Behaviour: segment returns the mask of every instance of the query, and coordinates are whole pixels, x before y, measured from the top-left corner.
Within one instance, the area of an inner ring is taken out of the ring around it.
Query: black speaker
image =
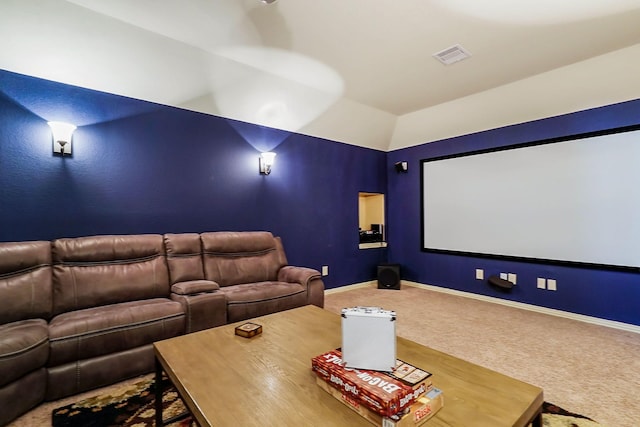
[[[387,289],[400,290],[400,264],[382,264],[378,266],[377,273],[378,285],[378,289]]]
[[[408,172],[408,162],[406,161],[395,162],[395,168],[397,172],[404,172],[404,173]]]

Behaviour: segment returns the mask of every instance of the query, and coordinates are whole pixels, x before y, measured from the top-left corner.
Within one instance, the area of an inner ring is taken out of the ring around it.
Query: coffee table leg
[[[155,386],[155,426],[159,427],[163,426],[162,401],[162,373],[163,369],[157,357],[156,356],[155,363]]]
[[[531,423],[531,427],[542,427],[542,411],[540,410],[536,416],[532,419]]]

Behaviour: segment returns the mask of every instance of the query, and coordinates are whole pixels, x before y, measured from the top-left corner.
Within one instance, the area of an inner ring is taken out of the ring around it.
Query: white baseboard
[[[631,332],[640,334],[640,326],[583,315],[524,303],[518,302],[446,288],[402,280],[400,285],[416,287],[424,289],[478,300],[531,311],[540,313],[579,321],[597,325]],[[364,282],[326,290],[325,294],[337,293],[365,287],[377,287],[377,281]]]
[[[375,281],[371,281],[354,284],[325,290],[325,294],[329,294],[345,292],[351,290],[364,287],[375,286],[377,287],[377,281],[373,280]]]

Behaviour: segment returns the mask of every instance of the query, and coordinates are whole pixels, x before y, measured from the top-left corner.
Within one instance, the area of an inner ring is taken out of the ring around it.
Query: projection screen
[[[515,258],[523,261],[577,264],[618,269],[640,269],[640,127],[607,133],[576,136],[566,140],[543,141],[504,149],[421,160],[422,212],[422,249],[426,251],[447,252],[481,256]]]

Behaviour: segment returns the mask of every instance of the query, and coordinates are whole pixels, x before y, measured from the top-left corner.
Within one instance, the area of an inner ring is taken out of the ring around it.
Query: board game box
[[[379,415],[389,417],[402,412],[412,404],[432,386],[430,378],[431,374],[399,360],[397,361],[395,371],[399,374],[391,374],[375,371],[344,368],[340,350],[336,349],[312,358],[312,368],[320,379]]]
[[[371,423],[378,426],[387,427],[416,427],[421,425],[433,416],[439,410],[444,406],[444,397],[442,391],[436,388],[432,388],[424,395],[420,397],[402,413],[387,417],[381,416],[348,395],[333,387],[319,377],[316,380],[317,384],[325,391]]]

